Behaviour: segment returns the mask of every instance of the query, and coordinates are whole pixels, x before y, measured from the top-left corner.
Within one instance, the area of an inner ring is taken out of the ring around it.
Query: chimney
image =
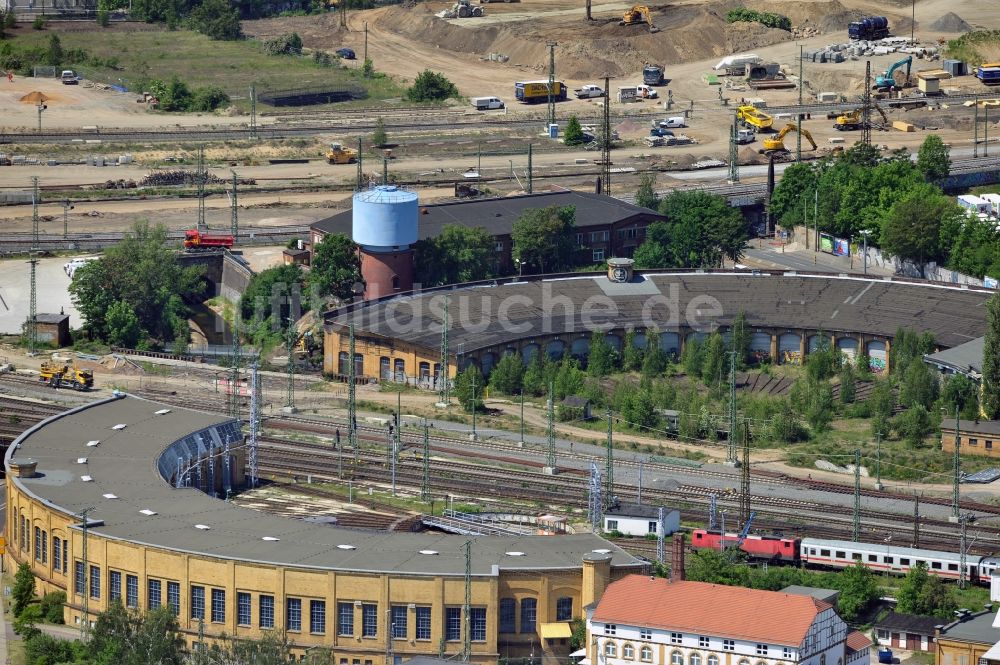
[[[12,474],[16,477],[23,478],[33,478],[36,474],[37,461],[31,458],[14,459],[12,458],[9,463]]]
[[[686,578],[684,568],[685,564],[684,553],[684,536],[683,532],[677,532],[672,539],[671,546],[671,555],[670,582],[682,581]]]

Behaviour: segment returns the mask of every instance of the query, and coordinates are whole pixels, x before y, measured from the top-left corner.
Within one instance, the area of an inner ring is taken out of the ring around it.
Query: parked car
[[[74,85],[78,84],[80,79],[73,70],[63,70],[60,77],[61,81],[64,85]]]
[[[478,110],[486,110],[503,109],[505,106],[504,102],[498,97],[488,96],[490,97],[477,97],[471,98],[472,106]]]
[[[650,135],[653,136],[665,137],[666,136],[673,137],[675,133],[663,127],[655,127],[650,130]]]
[[[343,47],[335,51],[336,55],[337,55],[343,59],[352,60],[356,59],[356,55],[354,50],[347,47]]]

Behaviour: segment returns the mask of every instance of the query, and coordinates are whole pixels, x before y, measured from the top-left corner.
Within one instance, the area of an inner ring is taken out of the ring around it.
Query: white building
[[[848,627],[829,604],[812,597],[687,581],[679,581],[631,575],[609,585],[597,605],[588,610],[586,658],[580,665],[846,665]]]
[[[632,504],[617,501],[605,511],[603,531],[608,532],[617,531],[625,535],[642,537],[650,534],[658,535],[660,530],[659,521],[659,506]],[[669,535],[679,530],[680,526],[680,518],[679,511],[664,508],[664,514],[663,535]]]

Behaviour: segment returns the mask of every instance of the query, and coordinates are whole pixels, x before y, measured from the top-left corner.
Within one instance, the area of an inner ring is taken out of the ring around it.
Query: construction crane
[[[635,5],[623,13],[623,17],[619,24],[623,26],[629,25],[648,24],[650,33],[660,32],[658,28],[654,25],[649,7],[644,5]]]
[[[834,128],[840,131],[853,131],[861,128],[863,123],[863,119],[864,108],[858,108],[838,116],[835,121]],[[885,113],[878,104],[873,103],[872,106],[880,115],[885,124],[889,124],[889,120]]]
[[[911,55],[906,58],[899,61],[891,65],[888,70],[877,76],[873,89],[880,91],[888,91],[904,87],[909,85],[911,69],[913,57]],[[896,70],[904,66],[906,67],[906,79],[903,85],[898,85],[894,77]]]
[[[789,151],[783,142],[783,138],[790,132],[797,130],[797,125],[793,123],[788,123],[780,130],[776,136],[764,139],[762,154],[769,154]],[[814,152],[818,147],[809,131],[803,128],[800,133],[804,137],[808,140]]]

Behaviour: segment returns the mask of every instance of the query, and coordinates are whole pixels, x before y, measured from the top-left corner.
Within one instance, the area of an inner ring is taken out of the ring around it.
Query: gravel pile
[[[973,28],[959,16],[953,12],[948,12],[930,24],[929,28],[934,31],[945,32],[962,33],[970,31]]]

